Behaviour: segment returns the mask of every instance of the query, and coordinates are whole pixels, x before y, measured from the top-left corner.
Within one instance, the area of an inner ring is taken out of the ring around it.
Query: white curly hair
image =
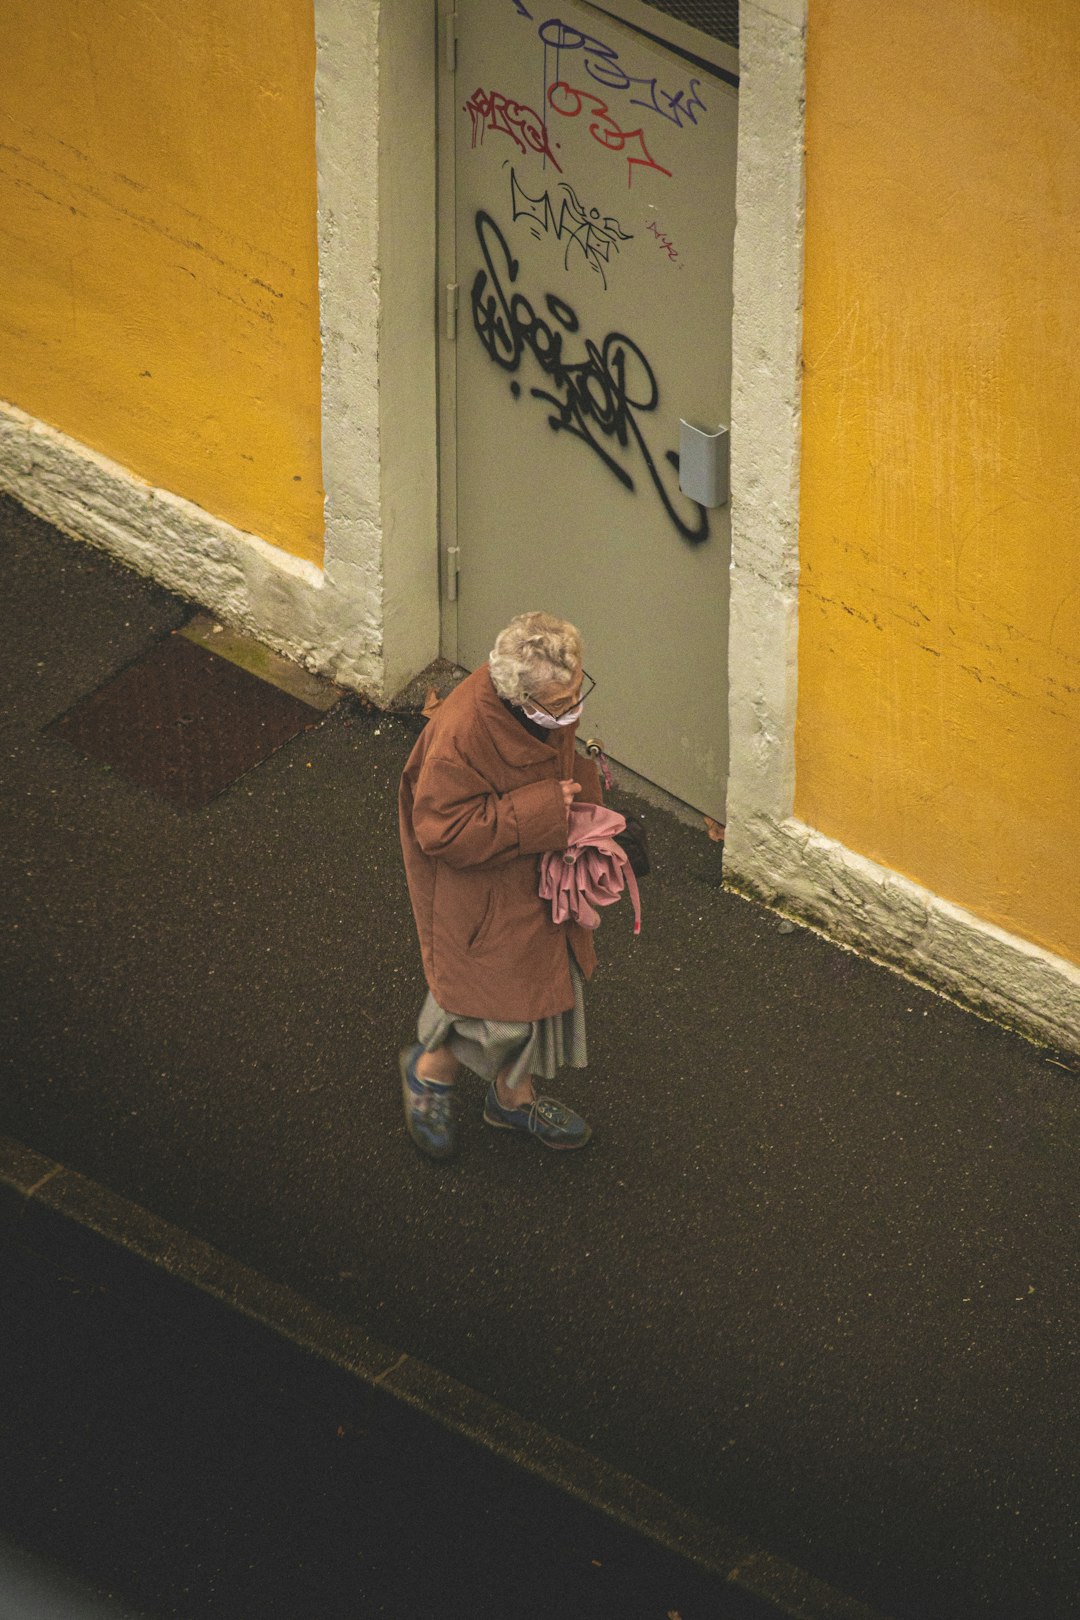
[[[497,637],[488,661],[492,682],[499,696],[517,705],[529,695],[542,697],[551,691],[568,688],[576,678],[581,665],[582,641],[578,629],[567,621],[540,610],[516,615]]]

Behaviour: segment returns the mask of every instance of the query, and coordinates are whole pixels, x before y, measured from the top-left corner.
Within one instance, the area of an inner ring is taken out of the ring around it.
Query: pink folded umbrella
[[[558,924],[572,916],[581,926],[592,929],[601,922],[598,908],[615,903],[626,889],[630,894],[634,912],[634,934],[640,934],[641,922],[639,888],[627,854],[614,840],[626,827],[625,817],[599,804],[572,804],[569,809],[567,849],[547,852],[541,860],[539,895],[551,901],[553,920]]]

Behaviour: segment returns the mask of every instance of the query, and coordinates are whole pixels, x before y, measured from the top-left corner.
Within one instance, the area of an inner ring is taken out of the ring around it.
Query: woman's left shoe
[[[439,1161],[453,1155],[456,1143],[456,1131],[452,1108],[453,1087],[426,1080],[416,1074],[416,1063],[424,1048],[418,1044],[400,1053],[400,1066],[406,1126],[417,1148],[430,1157]]]
[[[572,1149],[584,1146],[592,1136],[591,1127],[580,1116],[553,1098],[539,1097],[529,1104],[515,1109],[504,1108],[499,1101],[494,1083],[488,1087],[483,1114],[484,1121],[495,1128],[506,1129],[534,1137],[546,1146],[556,1149]]]

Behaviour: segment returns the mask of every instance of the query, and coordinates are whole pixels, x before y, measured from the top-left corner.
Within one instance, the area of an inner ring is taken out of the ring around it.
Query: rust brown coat
[[[600,802],[599,778],[593,761],[576,755],[576,725],[557,730],[549,743],[533,737],[497,698],[486,663],[467,677],[437,709],[416,744],[403,773],[399,797],[400,835],[427,983],[440,1007],[453,1014],[509,1021],[532,1021],[570,1009],[574,999],[566,946],[568,941],[586,979],[596,966],[592,933],[574,923],[554,924],[549,903],[539,898],[539,866],[542,853],[567,846],[567,822],[559,781],[574,777],[582,786],[581,802]]]

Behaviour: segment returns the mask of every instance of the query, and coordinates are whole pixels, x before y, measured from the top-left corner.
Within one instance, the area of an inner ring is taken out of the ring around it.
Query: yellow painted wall
[[[303,558],[323,560],[312,0],[93,0],[5,0],[0,58],[0,396],[159,485]]]
[[[1080,962],[1080,7],[1071,0],[810,0],[808,41],[805,349],[796,815],[816,828],[1012,932]]]

